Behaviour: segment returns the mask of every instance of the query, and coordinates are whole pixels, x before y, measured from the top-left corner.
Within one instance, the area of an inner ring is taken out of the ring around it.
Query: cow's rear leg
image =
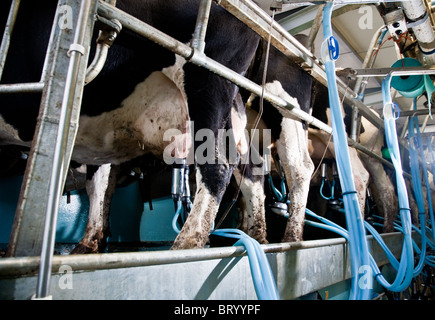
[[[228,185],[234,170],[234,165],[224,164],[203,164],[196,167],[196,178],[197,188],[192,208],[187,220],[176,239],[171,249],[180,249],[203,248],[207,242],[210,233],[224,193]]]
[[[109,221],[110,203],[115,190],[118,167],[107,164],[98,167],[92,166],[88,166],[88,179],[86,182],[86,188],[90,203],[88,219],[84,237],[72,252],[74,254],[95,253],[100,252],[106,246],[106,239],[109,235]]]
[[[289,188],[289,198],[290,202],[289,209],[290,216],[287,223],[285,232],[282,240],[283,242],[302,241],[305,212],[311,177],[314,170],[314,165],[309,155],[308,150],[307,134],[303,127],[301,122],[287,118],[283,118],[282,125],[282,130],[279,138],[276,142],[277,152],[282,164],[286,178],[287,184]]]
[[[243,230],[251,237],[263,244],[268,243],[267,238],[265,212],[265,203],[264,180],[263,169],[261,165],[257,166],[252,163],[252,158],[250,155],[248,164],[240,164],[234,171],[234,175],[238,184],[240,185],[240,190],[244,198],[246,209],[243,213]],[[253,153],[256,151],[251,148]],[[258,154],[256,158],[260,158]]]

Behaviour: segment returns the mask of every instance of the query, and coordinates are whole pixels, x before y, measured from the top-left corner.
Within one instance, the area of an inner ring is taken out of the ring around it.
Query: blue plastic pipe
[[[181,231],[177,224],[178,223],[178,219],[180,215],[183,208],[181,199],[180,201],[179,199],[177,202],[177,209],[172,220],[172,227],[175,233],[176,231],[177,235]]]
[[[421,181],[420,169],[417,149],[421,144],[421,138],[419,134],[418,121],[418,117],[413,117],[409,119],[408,126],[408,131],[409,149],[411,164],[411,169],[414,193],[418,208],[420,224],[420,228],[425,229],[425,211],[423,191]],[[426,254],[426,233],[421,233],[422,244],[422,249],[415,252],[420,255],[419,263],[414,270],[414,278],[422,271]],[[423,160],[423,173],[425,176],[425,181],[428,182],[427,177],[425,174],[426,167]],[[416,100],[414,97],[414,111],[416,108]],[[432,206],[429,202],[431,213],[432,211]],[[417,137],[415,134],[415,128],[417,131]],[[430,191],[428,196],[430,200]],[[417,247],[414,244],[414,249]]]
[[[396,118],[390,92],[391,73],[383,79],[382,90],[384,104],[384,108],[383,112],[384,116],[385,136],[387,144],[396,173],[396,181],[399,203],[400,219],[402,223],[402,228],[404,235],[404,240],[400,263],[396,277],[392,284],[388,283],[382,275],[375,278],[386,288],[391,291],[400,292],[407,288],[410,284],[413,276],[414,266],[414,258],[411,233],[412,226],[409,205],[408,196],[402,170],[399,147],[395,122]]]
[[[234,245],[240,245],[244,246],[247,252],[252,276],[255,290],[259,300],[280,300],[280,298],[272,272],[268,261],[264,252],[261,248],[259,243],[254,239],[250,237],[240,230],[236,229],[217,229],[212,234],[219,236],[233,238],[238,240]],[[177,200],[177,209],[172,221],[172,228],[176,233],[180,233],[180,229],[177,224],[178,217],[179,217],[183,208],[181,200]]]
[[[243,245],[247,251],[253,281],[257,296],[261,300],[280,300],[280,298],[270,266],[266,256],[259,243],[254,239],[253,239],[240,230],[236,229],[218,229],[211,234],[220,236],[238,239],[238,241],[233,245]]]
[[[321,221],[324,224],[313,222],[314,221],[305,220],[305,224],[320,228],[337,233],[343,237],[347,240],[349,240],[349,233],[345,229],[329,220],[323,217],[316,214],[307,208],[305,213]]]
[[[346,220],[349,233],[350,254],[351,260],[352,279],[351,292],[349,299],[354,300],[366,300],[371,298],[371,288],[367,287],[360,287],[359,284],[361,267],[370,266],[370,261],[367,241],[365,231],[357,197],[348,148],[346,131],[345,130],[336,81],[335,68],[335,63],[334,59],[338,58],[339,51],[338,44],[332,34],[331,19],[333,4],[332,2],[327,2],[323,10],[323,23],[324,41],[322,47],[322,56],[325,66],[328,84],[329,101],[332,119],[333,138],[336,156],[337,166],[341,185],[346,216]]]

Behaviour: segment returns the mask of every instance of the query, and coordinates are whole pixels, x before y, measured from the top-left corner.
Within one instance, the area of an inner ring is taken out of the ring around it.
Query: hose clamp
[[[334,36],[331,36],[325,40],[322,44],[321,49],[321,54],[323,61],[323,62],[330,61],[335,61],[338,59],[339,55],[339,44],[337,40]]]
[[[333,36],[331,36],[328,40],[328,46],[329,56],[331,60],[337,60],[339,56],[339,44],[335,37]]]
[[[68,57],[71,57],[72,52],[77,52],[81,54],[83,57],[85,54],[85,50],[84,46],[81,45],[77,43],[72,43],[74,44],[71,44],[67,53]]]
[[[389,120],[392,119],[396,120],[399,118],[400,114],[400,109],[399,109],[397,104],[392,102],[388,102],[384,104],[383,110],[383,114],[384,118]]]

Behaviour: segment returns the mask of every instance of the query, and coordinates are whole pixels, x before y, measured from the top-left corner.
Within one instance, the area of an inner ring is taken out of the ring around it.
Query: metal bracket
[[[107,57],[108,51],[122,29],[122,24],[118,20],[114,19],[110,20],[97,14],[96,18],[95,27],[100,30],[100,32],[96,42],[97,42],[97,46],[95,55],[92,62],[87,69],[86,73],[85,84],[89,83],[95,79],[101,71],[105,64]]]
[[[117,34],[121,32],[122,28],[122,26],[118,20],[114,19],[111,20],[99,15],[96,15],[96,17],[95,28],[102,31],[112,31],[117,33]]]

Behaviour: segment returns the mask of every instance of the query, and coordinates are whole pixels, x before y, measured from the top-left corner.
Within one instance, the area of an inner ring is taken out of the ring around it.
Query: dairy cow
[[[305,212],[311,177],[314,170],[314,166],[308,151],[307,127],[298,119],[293,119],[285,116],[269,102],[263,100],[263,112],[261,117],[265,124],[271,131],[271,136],[273,143],[271,152],[278,157],[282,165],[288,187],[289,203],[289,216],[282,239],[283,242],[302,241]],[[265,80],[265,86],[268,91],[289,101],[297,108],[308,112],[311,106],[312,92],[312,77],[300,67],[291,59],[273,47],[271,47],[268,62],[267,76]],[[259,47],[248,74],[249,78],[258,83],[262,83],[263,73],[266,60],[266,44],[264,41]],[[260,97],[244,93],[244,97],[251,109],[258,112],[260,108]]]
[[[174,128],[181,132],[180,136],[174,137],[180,144],[167,155],[171,158],[186,156],[191,143],[196,148],[204,141],[198,140],[190,141],[190,123],[194,123],[194,137],[201,129],[208,129],[217,137],[220,129],[231,129],[231,108],[238,89],[234,84],[204,69],[188,63],[162,47],[127,30],[123,30],[109,51],[106,64],[99,76],[85,87],[82,102],[80,122],[72,159],[80,164],[97,165],[103,171],[94,176],[96,180],[107,177],[111,165],[118,165],[149,152],[161,158],[171,141],[164,141],[163,136],[167,129]],[[22,1],[2,83],[38,82],[56,6],[56,1]],[[223,194],[236,165],[229,162],[226,154],[220,154],[216,143],[216,152],[211,155],[211,161],[196,164],[197,191],[190,215],[173,245],[173,249],[203,247],[206,242]],[[240,74],[246,73],[259,43],[259,37],[242,23],[217,5],[213,4],[207,33],[205,54]],[[199,0],[175,0],[171,1],[149,0],[117,0],[117,7],[184,43],[188,43],[192,37],[199,5]],[[30,146],[37,118],[40,98],[38,94],[0,95],[0,145]],[[97,246],[105,235],[93,234],[85,241],[85,245]],[[7,12],[7,2],[1,1],[1,12]]]

